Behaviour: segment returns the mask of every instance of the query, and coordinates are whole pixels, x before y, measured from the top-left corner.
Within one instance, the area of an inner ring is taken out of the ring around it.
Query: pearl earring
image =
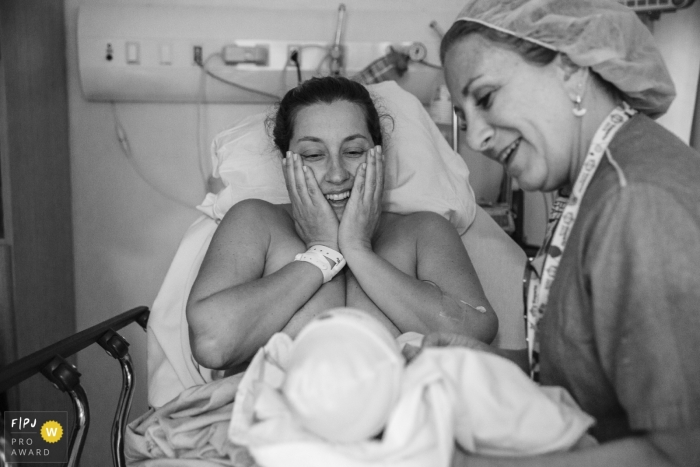
[[[581,118],[582,117],[586,114],[587,110],[587,109],[582,107],[582,99],[580,95],[577,95],[574,101],[574,107],[572,110],[573,114],[577,117]]]

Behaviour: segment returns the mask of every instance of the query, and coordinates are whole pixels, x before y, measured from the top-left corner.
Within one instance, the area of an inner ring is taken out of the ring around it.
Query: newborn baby
[[[360,310],[348,308],[337,308],[321,314],[301,331],[294,341],[282,391],[288,403],[302,425],[311,432],[332,442],[352,443],[372,438],[382,431],[399,396],[405,362],[394,338],[375,318]]]
[[[258,465],[269,467],[296,465],[319,467],[338,465],[357,467],[379,465],[393,466],[422,465],[445,467],[451,464],[455,441],[464,451],[487,456],[527,456],[567,450],[576,447],[595,420],[580,410],[563,388],[537,386],[515,363],[491,354],[460,347],[426,349],[406,366],[399,347],[415,338],[407,333],[394,340],[388,331],[372,317],[355,309],[339,308],[321,314],[302,329],[294,341],[286,334],[278,333],[256,354],[238,388],[229,430],[229,440],[237,445],[246,446]]]

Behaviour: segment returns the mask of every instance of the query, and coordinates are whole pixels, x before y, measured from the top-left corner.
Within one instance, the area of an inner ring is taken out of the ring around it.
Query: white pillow
[[[441,134],[420,101],[393,81],[366,86],[382,110],[393,118],[393,131],[389,125],[388,145],[386,144],[385,188],[383,207],[385,211],[404,214],[420,211],[436,212],[451,221],[461,236],[471,224],[477,211],[475,197],[468,180],[469,170],[460,155],[453,151]],[[245,118],[232,128],[217,134],[212,144],[213,176],[221,178],[225,186],[218,194],[209,193],[198,209],[216,219],[221,219],[230,207],[243,199],[258,198],[276,204],[289,203],[281,166],[281,155],[275,147],[264,125],[266,114],[262,113]]]

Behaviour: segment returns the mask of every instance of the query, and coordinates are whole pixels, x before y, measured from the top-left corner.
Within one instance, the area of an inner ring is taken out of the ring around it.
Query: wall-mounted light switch
[[[169,44],[160,44],[160,65],[172,65],[172,45],[168,43]]]
[[[140,64],[140,57],[139,42],[126,42],[126,62],[129,64]]]

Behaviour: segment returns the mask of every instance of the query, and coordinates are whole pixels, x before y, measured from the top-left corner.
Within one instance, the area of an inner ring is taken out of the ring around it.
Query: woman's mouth
[[[519,145],[523,138],[518,138],[501,152],[498,159],[500,163],[507,167],[509,165],[518,149]]]
[[[350,190],[342,192],[325,194],[325,196],[331,205],[343,205],[350,196]]]

